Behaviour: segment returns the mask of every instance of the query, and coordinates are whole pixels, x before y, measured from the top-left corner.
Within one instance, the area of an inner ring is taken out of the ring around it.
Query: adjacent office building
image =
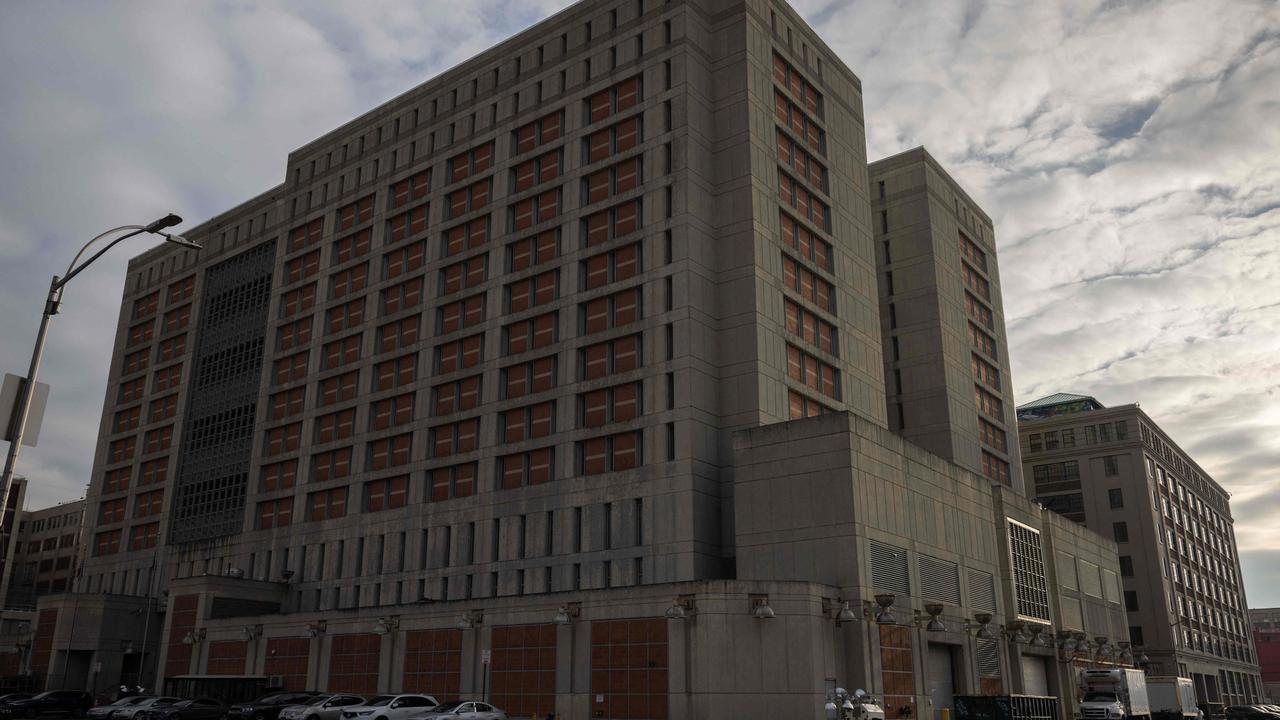
[[[1115,542],[1044,511],[1020,492],[1016,448],[999,449],[978,420],[1012,426],[993,406],[936,419],[961,439],[904,440],[887,418],[881,308],[880,266],[867,167],[860,82],[786,4],[766,0],[591,0],[577,4],[291,154],[284,183],[186,233],[203,251],[161,246],[132,260],[126,282],[90,492],[83,577],[74,593],[40,600],[28,664],[38,673],[94,689],[137,671],[147,686],[212,689],[210,678],[352,692],[427,691],[444,698],[484,694],[512,714],[615,718],[821,717],[825,695],[838,685],[885,695],[891,718],[940,717],[955,692],[1029,692],[1062,696],[1061,717],[1071,717],[1076,665],[1131,663]],[[922,151],[884,163],[887,201],[927,180],[960,220],[929,214],[941,247],[926,258],[950,293],[968,269],[996,288],[994,245],[986,218]],[[946,374],[945,393],[972,409],[980,386],[1008,405],[1005,350],[964,347],[918,375]],[[994,338],[1002,338],[998,290],[965,307]],[[949,346],[969,322],[951,315],[958,295],[933,295],[948,331],[932,334]],[[926,248],[904,234],[902,259]]]
[[[1264,698],[1273,703],[1280,700],[1280,608],[1251,608],[1248,613],[1262,681]]]
[[[1022,470],[1016,438],[1013,392],[993,227],[989,217],[922,147],[871,164],[872,222],[875,233],[888,419],[890,427],[912,442],[993,481],[1023,492]]]
[[[1042,505],[1115,540],[1119,547],[1130,639],[1149,659],[1148,672],[1194,678],[1200,702],[1230,705],[1256,701],[1262,690],[1250,629],[1228,493],[1136,404],[1107,408],[1090,396],[1059,393],[1018,407],[1023,459],[1029,490]]]

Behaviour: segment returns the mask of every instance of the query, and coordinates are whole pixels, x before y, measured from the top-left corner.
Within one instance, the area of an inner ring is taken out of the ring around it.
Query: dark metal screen
[[[264,354],[267,319],[275,259],[274,240],[256,246],[207,269],[187,403],[169,539],[170,544],[194,542],[233,534],[242,530],[246,489],[255,426],[256,406]]]

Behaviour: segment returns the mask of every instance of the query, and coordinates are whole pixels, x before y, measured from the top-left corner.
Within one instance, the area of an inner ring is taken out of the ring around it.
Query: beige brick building
[[[973,418],[950,419],[952,463],[906,442],[887,427],[882,328],[860,82],[786,4],[762,0],[591,0],[577,4],[290,154],[284,183],[187,233],[204,251],[157,248],[130,263],[88,503],[84,578],[77,592],[41,602],[29,660],[36,672],[97,690],[128,670],[123,647],[135,648],[145,686],[189,687],[212,676],[289,687],[365,692],[427,691],[444,698],[484,694],[515,716],[634,718],[821,717],[825,695],[838,684],[890,697],[890,717],[940,716],[956,692],[1027,692],[1062,696],[1061,717],[1071,716],[1074,663],[1125,661],[1114,543],[1044,512],[1020,495],[1015,466],[986,480]],[[1058,579],[1091,568],[1096,595]],[[974,398],[971,375],[947,391]],[[1106,637],[1096,654],[1076,641]],[[875,602],[891,596],[891,618]]]
[[[1256,702],[1261,694],[1259,669],[1253,645],[1228,493],[1136,404],[1106,408],[1089,396],[1061,393],[1019,406],[1019,428],[1029,492],[1044,506],[1113,539],[1118,543],[1131,641],[1150,659],[1146,669],[1152,674],[1189,676],[1195,680],[1200,701],[1228,705]]]

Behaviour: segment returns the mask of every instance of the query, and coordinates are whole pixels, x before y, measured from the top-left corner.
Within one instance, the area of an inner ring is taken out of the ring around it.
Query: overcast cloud
[[[1108,405],[1137,401],[1231,493],[1251,605],[1280,605],[1280,319],[1280,5],[1272,2],[1040,0],[1036,2],[799,0],[794,4],[863,80],[871,159],[924,144],[995,218],[1018,401],[1062,390],[1092,394]],[[562,0],[486,0],[271,3],[9,2],[0,9],[0,264],[1,370],[24,372],[49,275],[61,271],[82,242],[111,225],[142,222],[174,209],[196,223],[283,181],[286,153],[569,3]],[[54,388],[39,448],[25,452],[20,467],[32,480],[29,503],[38,506],[81,496],[89,477],[125,261],[146,246],[140,240],[76,279],[54,324],[42,377]]]

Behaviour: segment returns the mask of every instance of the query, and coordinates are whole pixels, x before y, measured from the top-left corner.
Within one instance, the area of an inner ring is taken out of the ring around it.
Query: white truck
[[[1170,676],[1154,676],[1146,678],[1151,714],[1154,719],[1163,720],[1202,720],[1202,713],[1197,705],[1193,680],[1189,678]]]
[[[1126,720],[1139,718],[1148,719],[1151,714],[1144,671],[1119,667],[1118,669],[1086,669],[1081,671],[1080,682],[1084,695],[1080,705],[1080,715],[1083,720]]]

